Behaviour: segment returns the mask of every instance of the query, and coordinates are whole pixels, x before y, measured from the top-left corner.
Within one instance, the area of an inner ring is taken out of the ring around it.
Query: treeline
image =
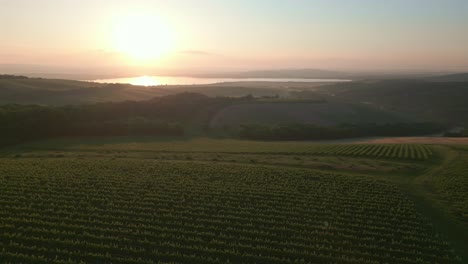
[[[28,77],[24,76],[14,75],[4,74],[0,74],[0,79],[28,79]]]
[[[435,122],[449,123],[456,124],[461,123],[465,124],[468,123],[468,106],[467,102],[468,94],[468,82],[432,82],[417,80],[383,80],[370,82],[362,81],[340,83],[324,86],[319,92],[328,94],[335,100],[351,102],[355,103],[360,102],[369,102],[384,109],[402,113],[411,116],[415,116]]]
[[[424,122],[426,123],[400,123],[378,124],[346,124],[328,127],[317,126],[312,124],[289,124],[267,125],[256,124],[242,125],[239,131],[239,136],[244,139],[261,140],[318,140],[339,139],[360,137],[381,136],[413,136],[437,133],[444,129],[442,125]]]
[[[141,102],[132,101],[73,106],[54,107],[31,105],[8,105],[0,107],[0,144],[13,143],[36,139],[76,136],[181,136],[191,131],[202,131],[207,129],[210,118],[219,109],[233,101],[243,99],[225,98],[211,98],[203,95],[191,93],[184,93],[176,95],[167,96]]]
[[[211,132],[209,124],[214,114],[227,105],[255,100],[251,97],[236,98],[222,97],[209,97],[195,93],[181,93],[138,102],[131,101],[57,107],[32,105],[10,105],[0,106],[0,145],[16,143],[31,140],[60,137],[103,136],[161,136],[206,135]],[[429,123],[396,123],[392,124],[366,124],[352,125],[348,124],[331,127],[323,127],[307,124],[255,125],[245,125],[241,127],[238,134],[241,138],[259,140],[309,140],[332,139],[373,136],[407,136],[420,135],[440,132],[444,129],[440,125]]]
[[[446,132],[442,135],[445,137],[468,137],[468,130],[466,129],[462,129],[464,130],[456,131],[457,132],[451,131]]]

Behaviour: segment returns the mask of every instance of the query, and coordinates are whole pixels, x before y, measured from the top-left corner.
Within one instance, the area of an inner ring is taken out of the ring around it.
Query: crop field
[[[431,181],[426,181],[426,185],[430,186],[434,191],[434,195],[439,198],[440,202],[458,219],[468,225],[468,149],[464,149],[459,147],[461,151],[450,153],[454,156],[447,167],[435,171],[430,178]]]
[[[464,263],[467,231],[468,181],[466,175],[467,154],[466,147],[412,144],[320,144],[312,142],[263,142],[219,139],[153,140],[146,138],[70,139],[40,141],[3,149],[0,153],[0,263],[9,263]]]
[[[364,176],[353,176],[302,169],[265,166],[213,164],[200,162],[162,161],[135,159],[21,159],[0,159],[0,260],[9,263],[100,263],[104,262],[121,263],[383,263],[456,263],[457,259],[446,242],[438,236],[428,220],[418,213],[413,204],[391,183]]]
[[[148,152],[182,152],[223,153],[266,153],[316,155],[351,156],[390,159],[424,160],[431,159],[433,152],[430,146],[419,144],[321,144],[310,142],[266,142],[226,139],[222,140],[212,139],[188,139],[184,141],[179,140],[175,141],[153,141],[143,138],[136,141],[128,142],[124,139],[112,139],[107,141],[89,140],[84,142],[71,140],[57,140],[34,143],[25,146],[26,149],[53,150],[88,151],[97,151]]]
[[[403,159],[420,160],[426,160],[430,158],[433,153],[429,147],[424,145],[404,144],[346,144],[342,145],[324,145],[312,147],[309,153],[314,154],[354,156],[364,156],[378,158]]]

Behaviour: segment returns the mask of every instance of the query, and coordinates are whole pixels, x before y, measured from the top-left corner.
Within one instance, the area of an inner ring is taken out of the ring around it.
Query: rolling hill
[[[155,86],[149,87],[126,84],[106,84],[80,81],[56,79],[28,78],[17,76],[0,76],[0,104],[29,104],[52,105],[69,105],[105,102],[128,101],[126,100],[139,101],[161,96],[186,92],[195,92],[210,96],[226,96],[239,97],[248,95],[259,96],[287,95],[288,90],[281,86],[271,86],[263,84],[250,84],[235,83],[231,84],[227,83],[207,85],[186,85],[164,86]]]
[[[313,124],[323,126],[331,126],[346,123],[389,123],[409,121],[409,119],[387,112],[356,104],[333,102],[295,101],[279,100],[275,102],[255,102],[231,105],[227,106],[216,114],[211,121],[211,127],[237,127],[244,124],[267,124],[290,123]]]
[[[453,74],[437,76],[429,78],[426,79],[432,81],[451,82],[468,82],[468,73],[455,73],[457,74]]]
[[[0,104],[9,104],[13,103],[20,104],[64,105],[71,104],[93,103],[111,101],[142,100],[157,96],[168,94],[164,89],[118,84],[101,84],[89,82],[67,80],[32,78],[7,78],[5,79],[0,79]]]
[[[334,104],[327,104],[328,109],[337,107],[324,115],[321,119],[333,118],[334,113],[348,111],[347,115],[342,115],[339,119],[349,119],[355,110],[342,108],[343,104],[365,105],[378,111],[397,113],[401,116],[406,116],[410,119],[463,125],[468,123],[468,107],[466,103],[468,96],[468,82],[452,80],[462,80],[466,74],[440,76],[432,81],[417,79],[402,79],[357,81],[342,83],[314,83],[248,82],[224,83],[208,85],[186,85],[145,87],[126,84],[105,84],[68,80],[33,78],[23,78],[8,76],[0,78],[0,104],[74,105],[104,102],[131,101],[140,101],[161,96],[186,92],[194,92],[214,97],[218,96],[239,97],[250,95],[255,97],[272,96],[279,96],[283,98],[295,98],[299,100],[309,99],[326,101]],[[260,108],[250,109],[254,106],[236,106],[224,111],[220,116],[236,114],[252,114],[252,121],[257,121],[253,116],[275,117],[277,121],[286,121],[291,120],[306,121],[316,117],[298,117],[308,115],[304,113],[293,114],[301,111],[299,105],[288,107],[287,105],[271,107],[263,104]],[[364,115],[362,119],[367,120]],[[218,116],[215,120],[220,120]]]
[[[468,82],[441,82],[417,80],[374,80],[356,82],[331,84],[314,89],[314,96],[319,94],[325,97],[329,100],[344,102],[363,103],[385,110],[401,113],[415,118],[438,122],[461,124],[468,124],[468,106],[467,102],[468,94]],[[302,94],[307,98],[307,91]],[[301,97],[299,92],[295,95]]]

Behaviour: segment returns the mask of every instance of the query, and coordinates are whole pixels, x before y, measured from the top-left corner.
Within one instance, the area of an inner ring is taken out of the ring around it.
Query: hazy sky
[[[468,0],[462,0],[220,0],[21,0],[0,0],[0,64],[34,64],[64,66],[77,68],[126,66],[161,69],[229,69],[284,68],[295,67],[299,68],[401,70],[468,70]]]

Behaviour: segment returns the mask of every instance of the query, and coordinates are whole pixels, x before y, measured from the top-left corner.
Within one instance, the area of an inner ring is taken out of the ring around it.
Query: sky
[[[0,0],[0,64],[41,65],[66,69],[118,69],[138,72],[159,71],[179,72],[266,69],[306,68],[345,70],[398,71],[468,71],[468,1],[464,0],[250,0],[112,0]]]

